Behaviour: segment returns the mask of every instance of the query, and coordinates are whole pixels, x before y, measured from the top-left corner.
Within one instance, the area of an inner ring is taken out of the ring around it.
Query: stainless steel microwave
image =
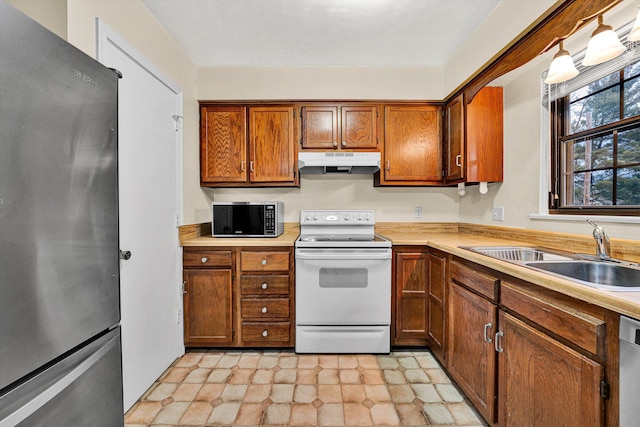
[[[284,208],[282,202],[212,202],[212,235],[216,237],[276,237],[282,234],[284,230]]]

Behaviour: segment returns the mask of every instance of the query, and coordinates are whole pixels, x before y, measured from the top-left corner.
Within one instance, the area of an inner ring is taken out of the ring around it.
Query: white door
[[[100,44],[98,54],[99,61],[123,74],[119,82],[119,176],[120,248],[131,252],[131,259],[121,261],[121,314],[124,390],[124,408],[128,409],[184,350],[182,345],[180,278],[179,261],[181,252],[178,241],[178,189],[181,155],[181,91],[167,79],[127,43],[102,22],[98,21]]]

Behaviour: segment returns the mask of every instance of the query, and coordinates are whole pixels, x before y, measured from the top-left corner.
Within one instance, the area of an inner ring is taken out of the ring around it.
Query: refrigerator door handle
[[[79,361],[76,366],[53,384],[15,411],[10,414],[6,417],[0,420],[0,427],[9,427],[17,425],[33,414],[57,396],[83,374],[87,371],[109,351],[113,345],[118,343],[117,338],[112,338],[98,349],[87,357]]]

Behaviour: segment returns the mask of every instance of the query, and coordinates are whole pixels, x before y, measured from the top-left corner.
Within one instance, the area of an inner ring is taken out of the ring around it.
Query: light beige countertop
[[[210,235],[203,235],[199,237],[195,237],[182,240],[182,246],[189,247],[199,246],[202,247],[217,247],[242,246],[246,247],[253,246],[294,246],[295,242],[299,234],[299,226],[286,224],[283,234],[277,237],[255,238],[228,238],[214,237]]]
[[[377,232],[384,237],[392,241],[393,245],[426,245],[482,265],[495,270],[581,300],[629,316],[640,319],[640,292],[623,292],[601,290],[550,275],[525,267],[496,259],[460,248],[460,246],[539,246],[541,245],[521,240],[490,237],[460,232],[456,233],[444,232],[406,232],[385,230]]]
[[[550,275],[522,266],[499,260],[460,248],[460,246],[539,246],[579,253],[595,253],[595,243],[591,237],[566,234],[494,227],[485,227],[452,223],[423,225],[410,223],[382,223],[376,226],[376,233],[390,240],[394,246],[405,245],[423,245],[432,247],[509,275],[622,314],[640,319],[640,292],[621,292],[601,290]],[[206,228],[189,230],[182,235],[181,242],[184,247],[279,246],[293,247],[299,234],[298,224],[286,222],[284,234],[276,238],[217,238],[209,235]],[[640,252],[640,242],[612,239],[612,253],[614,257],[631,260],[637,263]]]

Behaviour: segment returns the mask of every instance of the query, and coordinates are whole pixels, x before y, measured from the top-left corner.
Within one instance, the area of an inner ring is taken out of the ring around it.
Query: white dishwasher
[[[620,412],[620,418],[619,423],[620,427],[637,427],[640,419],[640,406],[638,402],[640,398],[640,321],[621,315],[619,332],[620,354],[619,360],[620,364]]]

